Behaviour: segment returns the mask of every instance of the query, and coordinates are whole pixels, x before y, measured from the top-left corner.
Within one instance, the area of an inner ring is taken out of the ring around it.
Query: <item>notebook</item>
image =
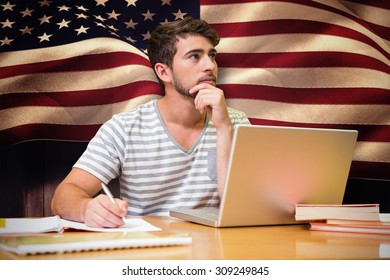
[[[170,216],[197,223],[215,227],[227,227],[292,224],[297,223],[294,217],[295,205],[299,203],[320,204],[342,204],[344,194],[358,132],[354,130],[325,129],[251,125],[238,125],[235,129],[225,185],[219,208],[179,209],[171,209]]]
[[[121,249],[134,248],[157,247],[188,245],[192,243],[192,238],[187,234],[159,232],[93,232],[89,233],[77,232],[73,232],[66,234],[45,234],[23,235],[12,235],[0,236],[0,249],[20,255],[29,255],[53,253],[62,253],[88,251]]]

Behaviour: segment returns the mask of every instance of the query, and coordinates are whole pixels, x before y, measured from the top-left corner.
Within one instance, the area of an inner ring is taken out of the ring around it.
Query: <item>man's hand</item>
[[[85,219],[84,223],[88,226],[95,227],[102,227],[113,228],[118,227],[124,224],[124,222],[122,219],[127,213],[128,203],[120,199],[116,199],[116,203],[114,203],[110,200],[108,196],[102,194],[88,201],[87,207],[85,213]]]
[[[195,107],[202,114],[207,113],[209,118],[217,128],[231,127],[231,122],[228,113],[225,99],[224,94],[222,90],[210,84],[206,83],[200,83],[193,87],[190,91],[190,93],[198,92],[196,97],[194,101]]]

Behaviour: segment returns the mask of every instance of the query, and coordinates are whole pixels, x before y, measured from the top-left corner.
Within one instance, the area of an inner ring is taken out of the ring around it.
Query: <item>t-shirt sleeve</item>
[[[101,127],[97,133],[89,143],[86,150],[75,164],[74,167],[82,169],[90,173],[95,176],[104,183],[107,183],[111,180],[119,176],[121,171],[121,159],[124,155],[125,147],[125,135],[123,127],[118,117],[113,117],[113,118],[101,126]]]
[[[245,113],[231,108],[228,108],[228,112],[231,119],[231,120],[233,127],[237,125],[238,124],[250,124],[250,122]]]

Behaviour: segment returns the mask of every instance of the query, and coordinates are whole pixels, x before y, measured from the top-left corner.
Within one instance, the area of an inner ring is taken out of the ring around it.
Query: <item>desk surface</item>
[[[157,248],[127,249],[59,254],[49,254],[20,257],[11,253],[0,251],[0,259],[90,259],[152,259],[156,260],[163,259],[173,260],[182,259],[210,259],[214,260],[223,259],[265,259],[269,260],[276,259],[282,259],[286,260],[297,259],[390,259],[390,235],[382,235],[347,233],[316,232],[310,231],[308,225],[270,226],[234,228],[224,228],[218,229],[186,222],[168,217],[144,217],[148,222],[169,232],[184,233],[189,233],[193,240],[192,245]],[[65,232],[65,234],[72,234],[72,232]]]

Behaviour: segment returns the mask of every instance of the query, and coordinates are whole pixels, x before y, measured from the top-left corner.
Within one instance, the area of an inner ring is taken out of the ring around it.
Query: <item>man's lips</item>
[[[203,79],[198,82],[201,83],[205,83],[213,85],[215,85],[216,81],[214,78],[205,78],[207,79]]]

